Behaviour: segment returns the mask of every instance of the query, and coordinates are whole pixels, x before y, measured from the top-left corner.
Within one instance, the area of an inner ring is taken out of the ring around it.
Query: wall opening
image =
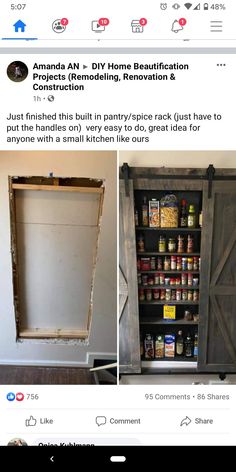
[[[13,284],[17,339],[28,338],[52,339],[59,338],[88,340],[91,328],[93,301],[93,290],[104,194],[104,184],[103,180],[83,178],[71,178],[35,177],[9,177],[9,182]]]

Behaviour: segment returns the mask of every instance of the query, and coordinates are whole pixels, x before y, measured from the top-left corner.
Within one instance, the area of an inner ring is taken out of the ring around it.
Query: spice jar
[[[142,283],[142,279],[141,274],[138,274],[138,285],[141,285]]]
[[[139,291],[139,301],[144,301],[145,299],[144,289],[140,288]]]
[[[164,269],[165,271],[169,271],[171,267],[171,262],[170,257],[166,256],[165,255],[164,262]]]
[[[185,310],[184,315],[184,320],[188,321],[192,321],[193,317],[191,312],[189,310]]]
[[[176,270],[177,266],[177,260],[176,256],[171,256],[171,270]]]
[[[176,279],[174,278],[170,278],[170,285],[176,285]]]
[[[182,270],[187,270],[187,258],[186,257],[182,257]]]
[[[178,288],[176,291],[176,301],[181,301],[181,289]]]
[[[163,264],[162,257],[158,257],[157,260],[157,270],[163,270]]]
[[[193,301],[198,301],[199,297],[199,293],[198,290],[194,290],[193,293]]]
[[[188,258],[187,261],[187,270],[193,270],[193,258]]]
[[[166,289],[165,298],[166,301],[170,301],[171,299],[171,289]]]
[[[161,289],[160,292],[160,300],[165,300],[165,294],[166,290],[165,289]]]
[[[165,275],[162,273],[161,272],[159,279],[160,285],[164,285],[165,283]]]
[[[156,268],[156,261],[155,257],[151,257],[150,264],[151,270],[155,270]]]
[[[171,252],[176,252],[176,240],[173,238],[169,238],[168,243],[168,252],[173,253]]]
[[[180,285],[181,284],[181,280],[180,277],[177,277],[175,280],[176,285]]]
[[[158,247],[158,251],[161,253],[166,252],[166,238],[164,236],[160,236],[159,238]]]
[[[176,300],[176,290],[171,290],[171,300]]]
[[[154,276],[154,285],[159,285],[160,283],[160,277],[159,273],[155,273]]]
[[[177,271],[183,270],[182,269],[182,257],[179,257],[178,255],[177,259],[177,263],[176,267]]]
[[[194,240],[192,235],[188,235],[187,240],[187,253],[191,253],[194,252]]]
[[[182,235],[178,235],[178,243],[177,252],[180,253],[184,253],[184,237]]]
[[[138,252],[144,252],[145,250],[144,236],[142,234],[138,236],[137,244],[138,248]]]
[[[187,285],[187,274],[186,273],[182,273],[181,276],[181,284],[183,285]]]
[[[144,271],[149,271],[151,266],[150,265],[150,258],[141,258],[141,264],[140,262],[141,268],[141,270]]]
[[[188,297],[188,293],[186,289],[183,289],[182,292],[182,299],[183,301],[187,300]]]
[[[157,288],[153,289],[153,298],[154,300],[158,300],[160,297],[160,293],[159,289],[155,289]]]
[[[148,285],[154,285],[154,280],[152,276],[149,276],[148,279]]]
[[[165,285],[170,285],[170,278],[169,277],[165,277]]]
[[[188,301],[192,301],[193,299],[193,291],[192,290],[188,290],[188,292],[187,297]]]
[[[198,261],[198,257],[194,256],[196,257],[193,257],[193,270],[197,271],[199,266]]]
[[[199,282],[199,278],[197,277],[193,277],[193,286],[198,286]]]
[[[192,286],[193,284],[193,276],[190,272],[188,275],[188,286]]]
[[[146,299],[147,301],[151,301],[152,299],[152,290],[150,289],[146,289]]]

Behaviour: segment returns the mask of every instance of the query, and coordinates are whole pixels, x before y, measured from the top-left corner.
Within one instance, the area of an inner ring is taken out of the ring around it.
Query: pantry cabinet
[[[220,373],[236,372],[236,191],[236,170],[216,169],[211,176],[207,169],[126,168],[126,172],[120,171],[120,337],[120,374],[167,371],[172,372],[215,372]],[[195,228],[163,228],[142,225],[141,216],[143,198],[160,200],[168,191],[176,196],[179,203],[183,198],[190,204],[194,205],[197,216],[202,210],[203,218],[202,228],[197,224]],[[145,358],[142,353],[143,339],[146,333],[166,335],[172,333],[176,336],[180,329],[185,337],[190,333],[192,339],[198,335],[198,353],[189,357],[183,356]],[[179,237],[184,239],[185,250],[180,255],[177,248],[170,254],[167,247],[163,253],[159,252],[158,241],[160,236],[177,241]],[[163,267],[158,271],[157,262],[164,263],[165,258],[170,259],[172,254],[174,261],[179,255],[183,264],[190,259],[195,260],[194,266]],[[164,309],[173,306],[174,316],[166,319]],[[140,259],[149,261],[153,259],[154,267],[140,266]],[[190,252],[186,245],[188,234],[193,242]],[[140,234],[144,241],[144,247],[140,252]],[[181,286],[169,286],[171,280]],[[165,281],[160,284],[160,271]],[[183,272],[188,279],[182,283]],[[186,318],[186,312],[190,312],[192,318]],[[135,208],[139,219],[135,221]],[[152,285],[146,285],[149,278]],[[176,300],[177,289],[180,294]]]

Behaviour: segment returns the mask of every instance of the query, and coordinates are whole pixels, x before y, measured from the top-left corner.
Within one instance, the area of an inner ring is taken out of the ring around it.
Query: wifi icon
[[[191,3],[187,3],[183,5],[189,10],[192,6],[192,4]]]

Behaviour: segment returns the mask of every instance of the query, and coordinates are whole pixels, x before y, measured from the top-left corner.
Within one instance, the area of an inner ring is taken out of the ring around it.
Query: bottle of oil
[[[142,210],[142,226],[147,227],[149,222],[148,219],[149,221],[148,214],[148,210],[147,197],[145,196],[143,197]]]
[[[196,218],[195,209],[194,205],[190,205],[189,207],[188,216],[188,228],[195,228],[196,226]]]
[[[187,207],[187,203],[185,199],[182,199],[181,201],[181,205],[180,222],[180,227],[187,227],[188,223]]]
[[[179,356],[183,356],[184,347],[184,343],[183,334],[182,330],[179,330],[177,335],[176,342],[176,355]]]
[[[190,334],[191,333],[188,333],[185,339],[184,345],[185,349],[185,357],[189,358],[193,356],[193,343],[192,338]]]

